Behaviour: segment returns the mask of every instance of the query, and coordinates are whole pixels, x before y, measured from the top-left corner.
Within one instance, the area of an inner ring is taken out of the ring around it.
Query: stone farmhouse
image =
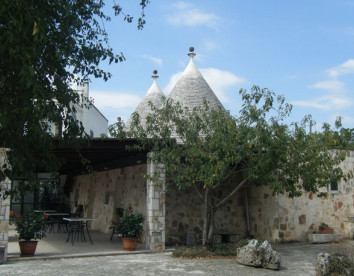
[[[92,223],[92,228],[104,232],[109,232],[108,227],[116,209],[126,207],[130,204],[139,211],[144,213],[147,219],[145,231],[147,247],[153,250],[163,249],[165,244],[181,244],[185,243],[188,232],[192,231],[198,241],[201,237],[202,227],[201,201],[192,189],[184,191],[172,190],[164,191],[162,187],[158,188],[144,179],[143,175],[157,169],[159,165],[147,164],[145,160],[137,160],[137,164],[99,172],[95,175],[78,175],[73,178],[71,198],[71,202],[80,202],[90,215],[101,218]],[[322,222],[334,227],[335,232],[346,238],[353,238],[354,227],[348,217],[354,216],[354,179],[347,181],[342,180],[337,184],[328,183],[328,188],[323,190],[329,192],[329,198],[318,198],[315,194],[306,193],[300,198],[291,199],[284,195],[277,195],[265,187],[247,187],[232,200],[219,210],[216,216],[215,234],[220,234],[223,241],[233,240],[250,235],[275,242],[292,241],[304,241],[308,239],[308,234],[314,232]],[[168,97],[190,108],[201,105],[206,98],[211,107],[222,107],[222,105],[196,66],[193,59],[195,53],[189,52],[190,60],[181,77],[172,90]],[[163,94],[157,83],[157,76],[155,71],[153,75],[153,83],[135,110],[140,116],[143,125],[150,110],[149,100],[157,107],[161,106]],[[354,151],[351,151],[342,165],[343,169],[347,171],[354,169]]]
[[[148,163],[147,152],[126,151],[125,146],[135,143],[130,139],[106,139],[94,138],[82,150],[84,156],[90,160],[96,172],[92,174],[83,174],[78,160],[70,149],[58,149],[57,154],[67,159],[67,164],[62,168],[61,185],[69,189],[70,206],[73,211],[79,204],[84,206],[84,216],[97,218],[91,225],[92,230],[109,233],[109,227],[112,219],[119,208],[125,208],[130,205],[136,210],[143,213],[145,217],[144,233],[142,241],[146,244],[146,248],[155,251],[164,250],[166,244],[185,244],[188,234],[193,234],[198,242],[201,238],[202,226],[201,201],[193,190],[165,190],[163,186],[147,180],[142,176],[164,168],[162,165]],[[273,242],[306,241],[311,233],[323,222],[333,227],[335,232],[349,239],[354,239],[354,225],[349,218],[354,216],[354,179],[346,181],[342,180],[337,183],[328,183],[328,187],[322,190],[329,193],[328,198],[320,198],[311,193],[305,193],[299,198],[290,199],[284,195],[277,195],[265,187],[246,187],[225,204],[216,214],[215,227],[216,241],[233,241],[251,235],[257,238],[266,239]],[[190,60],[181,77],[168,97],[190,108],[201,104],[205,97],[211,106],[218,107],[222,105],[194,63],[194,52],[189,52]],[[161,98],[163,94],[157,83],[157,75],[154,71],[152,84],[142,101],[136,109],[144,121],[149,111],[148,101],[152,101],[157,107],[162,104]],[[0,243],[6,246],[9,214],[9,201],[0,199]],[[347,171],[354,169],[354,151],[350,151],[341,166]],[[9,179],[0,184],[7,189],[12,185]],[[163,174],[158,182],[164,183]]]

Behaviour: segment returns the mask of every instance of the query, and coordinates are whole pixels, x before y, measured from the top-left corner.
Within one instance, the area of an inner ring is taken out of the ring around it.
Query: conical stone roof
[[[223,108],[223,106],[206,81],[194,63],[193,58],[195,56],[193,47],[191,47],[189,55],[190,59],[189,63],[183,73],[181,77],[172,90],[168,97],[168,98],[173,100],[175,102],[179,102],[182,106],[186,107],[190,110],[198,106],[202,106],[205,99],[209,104],[210,108],[216,109],[220,107]]]
[[[149,102],[151,102],[155,107],[159,108],[163,105],[164,95],[157,83],[156,80],[158,78],[156,69],[155,71],[154,69],[152,79],[153,77],[153,82],[151,86],[147,92],[142,100],[136,108],[134,112],[138,113],[140,117],[140,122],[143,127],[147,126],[146,125],[146,119],[148,115],[152,111]],[[129,128],[132,120],[132,115],[128,120],[126,124],[126,128]]]

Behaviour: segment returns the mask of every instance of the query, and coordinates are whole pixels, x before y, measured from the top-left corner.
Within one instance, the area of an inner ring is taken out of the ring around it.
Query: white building
[[[89,83],[85,82],[82,88],[75,89],[79,95],[80,99],[80,103],[74,105],[76,112],[73,117],[77,120],[82,123],[85,133],[92,138],[97,137],[101,137],[102,135],[106,136],[108,131],[108,119],[96,108],[94,104],[90,103],[89,92]],[[59,131],[58,127],[52,125],[53,135],[55,136],[59,135]]]
[[[77,90],[81,97],[82,101],[79,105],[77,104],[74,105],[77,112],[75,115],[76,119],[82,123],[85,131],[90,137],[100,137],[103,133],[103,135],[107,135],[108,125],[108,121],[106,117],[96,108],[94,104],[92,104],[88,107],[86,106],[88,102],[89,96],[89,84],[87,81],[82,88]]]

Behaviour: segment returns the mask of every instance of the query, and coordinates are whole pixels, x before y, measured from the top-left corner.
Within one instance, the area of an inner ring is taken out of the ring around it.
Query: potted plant
[[[329,227],[330,226],[325,223],[321,223],[318,229],[320,234],[332,234],[334,233],[333,228]]]
[[[38,243],[37,239],[41,239],[41,238],[45,237],[46,221],[48,216],[42,213],[37,213],[30,211],[25,212],[23,215],[21,214],[16,215],[14,211],[11,211],[11,214],[10,214],[14,221],[16,226],[16,230],[18,234],[20,250],[21,252],[21,256],[33,256],[35,252]]]
[[[117,215],[117,216],[112,222],[110,229],[113,229],[114,232],[122,235],[122,239],[123,249],[126,251],[135,251],[137,246],[138,238],[143,230],[143,226],[144,218],[142,214],[135,211],[133,209],[130,205],[123,213],[121,216]]]

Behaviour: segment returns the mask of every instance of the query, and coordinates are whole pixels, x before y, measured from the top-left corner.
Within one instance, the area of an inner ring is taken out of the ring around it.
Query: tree
[[[39,166],[49,171],[54,171],[58,168],[59,162],[52,153],[52,123],[58,125],[63,131],[58,142],[69,141],[74,138],[85,136],[82,125],[74,118],[75,110],[74,105],[80,102],[79,94],[71,88],[71,84],[76,83],[80,85],[91,76],[108,80],[112,74],[101,69],[100,65],[103,60],[107,59],[109,63],[125,61],[124,55],[114,53],[108,42],[108,36],[104,27],[104,22],[110,21],[110,17],[103,12],[104,0],[54,0],[50,1],[40,0],[2,0],[0,8],[0,147],[6,148],[8,161],[0,170],[0,180],[7,176],[11,178],[18,176],[30,178]],[[144,10],[149,0],[140,0],[142,12],[137,22],[138,28],[142,29],[145,23],[144,16]],[[126,22],[133,22],[133,17],[123,12],[122,8],[114,3],[113,8],[116,16],[122,14]]]
[[[345,159],[344,150],[353,134],[340,127],[340,119],[337,123],[338,131],[332,130],[327,123],[321,133],[308,133],[307,128],[312,123],[309,115],[300,123],[285,124],[285,119],[289,116],[292,106],[286,103],[284,97],[275,95],[272,91],[254,86],[249,94],[246,90],[239,90],[242,96],[243,104],[238,117],[233,116],[223,109],[210,109],[207,104],[189,111],[180,104],[167,100],[162,108],[158,109],[152,106],[152,112],[147,118],[146,126],[140,126],[139,114],[134,114],[130,130],[125,135],[139,139],[139,146],[153,152],[149,159],[153,162],[164,164],[167,185],[173,185],[180,189],[193,187],[203,202],[203,244],[211,245],[215,211],[244,187],[251,184],[257,185],[267,185],[277,193],[286,193],[290,197],[296,197],[301,195],[303,191],[318,192],[319,188],[328,186],[333,178],[352,177],[351,173],[345,174],[337,165]],[[225,189],[226,184],[232,186],[231,192],[221,199],[218,195],[218,191]],[[113,129],[122,130],[121,121]],[[147,177],[154,178],[159,175],[153,175]]]

